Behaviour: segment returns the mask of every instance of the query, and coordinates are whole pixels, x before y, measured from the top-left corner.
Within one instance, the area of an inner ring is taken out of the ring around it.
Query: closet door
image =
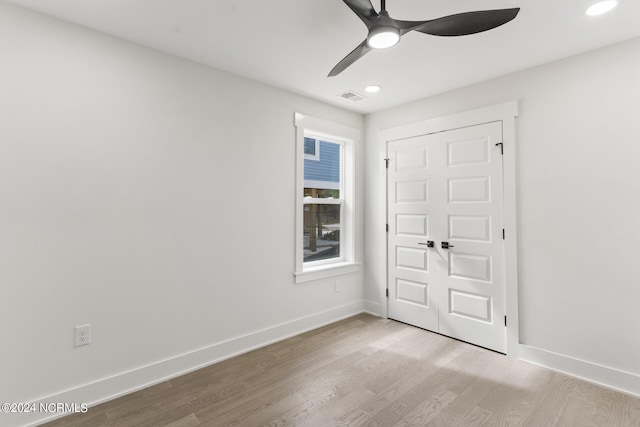
[[[389,162],[388,179],[388,211],[389,225],[388,248],[389,271],[388,284],[389,291],[388,308],[389,317],[465,341],[502,352],[506,351],[504,319],[505,308],[502,190],[501,121],[389,142],[388,147]]]

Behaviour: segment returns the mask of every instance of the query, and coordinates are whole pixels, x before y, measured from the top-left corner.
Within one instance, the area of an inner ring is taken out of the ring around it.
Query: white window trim
[[[328,277],[355,272],[359,270],[359,263],[355,262],[355,145],[360,139],[360,130],[328,121],[296,113],[294,123],[296,130],[296,180],[295,269],[294,274],[296,283],[301,283]],[[342,203],[341,216],[340,257],[324,260],[304,263],[303,240],[304,210],[305,199],[303,194],[304,190],[304,135],[309,134],[342,144],[341,177],[342,186],[341,197],[344,202],[334,199],[306,199],[318,203]]]
[[[307,160],[319,161],[320,159],[320,140],[317,138],[315,138],[315,154],[310,154],[304,153],[304,159]],[[303,144],[303,148],[304,150],[304,146]]]

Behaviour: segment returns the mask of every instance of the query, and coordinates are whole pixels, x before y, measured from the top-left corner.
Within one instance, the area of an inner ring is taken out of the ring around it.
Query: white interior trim
[[[623,371],[564,355],[545,350],[532,346],[521,344],[519,349],[521,360],[579,378],[586,381],[640,397],[640,376],[632,373]]]
[[[378,302],[373,301],[369,300],[364,300],[364,312],[377,317],[381,317],[381,304]]]
[[[310,267],[306,267],[303,272],[294,272],[296,283],[303,283],[335,276],[357,272],[360,268],[360,263],[346,262],[333,262],[327,263]]]
[[[356,211],[355,181],[357,176],[355,151],[360,139],[360,130],[344,125],[295,112],[294,119],[294,125],[296,129],[296,189],[295,204],[295,265],[293,274],[297,283],[309,281],[357,271],[359,267],[356,262],[357,258],[356,249],[356,230],[359,226],[355,223],[357,219],[361,218]],[[346,201],[341,210],[342,226],[340,238],[341,250],[341,256],[336,259],[336,263],[326,262],[326,268],[304,267],[303,252],[303,232],[304,214],[303,209],[304,199],[301,187],[304,182],[304,148],[302,143],[305,133],[310,133],[319,138],[327,138],[327,140],[342,143],[343,147],[341,165],[342,193],[340,198]]]

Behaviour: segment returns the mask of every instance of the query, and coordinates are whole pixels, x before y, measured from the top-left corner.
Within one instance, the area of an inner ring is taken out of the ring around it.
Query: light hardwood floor
[[[88,413],[74,415],[46,424],[46,426],[161,426],[180,427],[203,426],[421,426],[591,426],[640,426],[640,399],[591,384],[580,380],[397,322],[362,314],[234,358],[89,409]]]

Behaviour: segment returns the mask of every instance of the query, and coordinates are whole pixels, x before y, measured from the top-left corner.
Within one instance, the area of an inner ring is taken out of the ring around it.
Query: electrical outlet
[[[75,326],[74,331],[74,347],[84,346],[90,344],[91,340],[91,326],[92,325],[88,324],[83,325]]]
[[[335,285],[335,292],[340,292],[340,283],[337,279],[334,283]]]

